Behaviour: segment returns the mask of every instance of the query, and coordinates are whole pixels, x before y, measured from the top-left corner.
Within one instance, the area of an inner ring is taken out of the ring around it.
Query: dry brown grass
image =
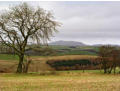
[[[120,91],[120,75],[116,74],[117,75],[111,75],[113,74],[108,75],[97,73],[96,74],[92,72],[88,73],[88,72],[83,73],[78,71],[79,72],[70,71],[67,71],[63,72],[59,72],[59,74],[57,75],[47,75],[31,74],[0,74],[0,91]],[[42,70],[43,71],[48,70],[52,70],[45,62],[50,59],[51,60],[61,59],[65,59],[82,58],[92,58],[97,56],[73,55],[72,55],[70,56],[66,56],[48,57],[32,57],[33,61],[33,62],[29,70],[30,71],[38,71],[38,72]],[[11,70],[16,68],[14,66],[12,66],[17,64],[17,61],[8,61],[0,60],[0,68],[10,68],[11,66]]]
[[[67,55],[63,56],[57,56],[43,57],[39,58],[41,57],[33,57],[33,60],[72,60],[76,59],[74,60],[79,59],[90,59],[98,57],[97,56],[83,55]]]
[[[52,68],[47,64],[46,63],[47,60],[64,60],[62,59],[66,60],[79,59],[87,59],[96,58],[96,56],[84,55],[67,55],[65,56],[57,56],[43,57],[37,56],[31,57],[32,61],[32,64],[30,65],[29,72],[33,72],[46,71],[55,70]],[[15,72],[16,70],[16,66],[17,68],[18,61],[12,60],[0,60],[0,70],[6,70],[6,72]]]
[[[120,75],[106,75],[102,74],[84,73],[66,73],[62,74],[62,73],[59,75],[49,75],[44,76],[38,75],[22,75],[10,74],[6,74],[0,75],[0,91],[120,91]]]
[[[33,63],[30,68],[29,71],[30,71],[34,72],[36,69],[37,72],[42,71],[44,71],[55,70],[52,68],[47,64],[46,65],[46,61],[51,60],[51,61],[58,60],[56,61],[61,60],[71,60],[84,59],[93,59],[97,57],[97,56],[83,55],[68,55],[64,56],[57,56],[43,57],[32,57]]]
[[[14,60],[15,61],[11,60],[0,60],[0,73],[3,72],[15,72],[16,70],[16,69],[18,62]]]

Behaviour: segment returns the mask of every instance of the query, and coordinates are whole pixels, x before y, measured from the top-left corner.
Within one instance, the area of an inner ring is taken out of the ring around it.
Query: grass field
[[[77,50],[69,50],[71,51],[60,52],[62,53],[57,53],[57,55],[98,55],[96,53],[87,51]]]
[[[85,57],[90,57],[94,56],[95,58],[95,55],[63,55],[59,56],[29,56],[36,59],[39,59],[44,58],[45,59],[50,58],[54,59],[55,58],[60,58],[58,59],[63,58],[74,58],[78,57],[76,58]],[[9,61],[15,60],[19,60],[19,57],[17,55],[7,54],[0,54],[0,60],[11,60]]]
[[[31,56],[32,61],[33,60],[29,68],[29,72],[38,72],[42,70],[44,71],[53,70],[55,69],[52,68],[47,64],[46,63],[47,60],[58,60],[59,59],[60,60],[65,59],[66,60],[73,59],[88,58],[93,58],[97,56],[83,55],[67,55],[65,56],[45,56],[47,57],[41,56]],[[7,72],[15,72],[16,70],[16,68],[18,63],[17,59],[18,61],[18,57],[13,55],[10,55],[0,54],[1,58],[0,56],[0,71],[3,70],[7,70]]]
[[[68,71],[70,72],[64,71],[66,72],[59,72],[55,75],[48,75],[30,74],[0,74],[0,91],[120,91],[120,75],[116,74],[117,75],[110,74],[112,75],[108,75],[97,73],[88,72],[84,73],[73,71]]]
[[[83,73],[81,69],[81,71],[59,71],[55,72],[54,70],[51,72],[46,70],[53,70],[46,64],[46,60],[53,59],[51,60],[62,59],[66,59],[66,60],[70,59],[89,58],[93,58],[97,56],[83,55],[67,55],[65,56],[60,56],[44,57],[36,56],[32,57],[33,61],[33,62],[29,69],[31,73],[27,74],[21,74],[5,73],[1,73],[0,76],[0,91],[120,91],[120,74],[103,74],[103,70],[101,73],[99,70],[85,70],[85,73]],[[1,54],[0,57],[0,69],[4,69],[7,68],[7,70],[10,69],[14,69],[14,71],[13,71],[14,73],[17,66],[18,58],[19,57],[11,55],[7,55]],[[38,73],[35,73],[36,72]]]
[[[17,55],[7,54],[0,54],[0,60],[18,60],[19,59]]]
[[[59,51],[61,52],[57,52],[56,55],[97,55],[96,51],[97,53],[99,49],[100,48],[93,46],[77,46],[72,48],[69,46],[64,46],[54,45],[50,45],[49,47],[57,51]],[[60,51],[61,50],[63,51]],[[91,50],[92,50],[92,51],[91,52]]]

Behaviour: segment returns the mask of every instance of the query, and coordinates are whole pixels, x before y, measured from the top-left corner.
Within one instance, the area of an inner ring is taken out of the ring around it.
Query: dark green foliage
[[[81,59],[83,60],[76,60],[64,61],[55,61],[52,65],[53,67],[64,66],[73,66],[77,64],[82,65],[90,65],[92,63],[90,61],[86,59]]]
[[[89,69],[89,68],[94,66],[95,67],[100,64],[97,62],[92,61],[88,59],[80,59],[78,60],[61,60],[59,61],[55,60],[57,61],[53,61],[51,60],[47,61],[47,65],[48,64],[52,67],[56,69],[60,68],[58,69],[61,70],[67,70],[65,69],[70,70],[74,70],[83,69],[83,65],[85,69],[86,68]]]

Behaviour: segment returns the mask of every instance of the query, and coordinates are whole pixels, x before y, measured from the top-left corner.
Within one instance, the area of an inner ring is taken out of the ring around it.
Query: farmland
[[[1,73],[0,76],[0,90],[3,91],[12,91],[49,91],[47,90],[52,91],[119,91],[120,87],[120,75],[118,74],[103,74],[103,69],[102,71],[98,70],[85,70],[84,74],[82,70],[74,71],[55,71],[50,67],[46,63],[47,60],[53,60],[60,59],[58,60],[67,59],[65,60],[74,59],[79,59],[88,58],[86,59],[92,58],[96,58],[96,56],[86,55],[66,55],[64,56],[46,56],[48,57],[40,56],[33,56],[31,57],[33,61],[32,65],[30,66],[29,73],[27,74],[23,74],[5,73]],[[0,69],[4,69],[6,68],[7,70],[10,69],[9,71],[15,72],[17,70],[15,70],[17,66],[18,60],[17,56],[1,54],[0,56],[2,56],[0,60]]]
[[[98,47],[90,46],[78,46],[74,47],[70,46],[61,46],[55,45],[53,46],[54,45],[50,46],[49,47],[57,51],[57,55],[97,55],[98,49]]]
[[[64,55],[97,55],[98,51],[99,48],[94,46],[70,46],[56,45],[51,45],[47,47],[47,48],[52,50],[56,53],[52,55],[56,55],[58,56],[61,55],[59,56]],[[35,46],[34,45],[30,45],[32,46],[28,46],[30,47],[34,49],[34,48],[38,50],[39,50],[39,48],[35,48]],[[46,46],[41,46],[41,48],[46,48]]]
[[[81,73],[81,71],[75,72],[77,71],[67,71],[63,72],[58,72],[58,74],[54,75],[50,75],[32,74],[0,74],[0,90],[3,91],[8,91],[9,88],[9,91],[42,91],[75,91],[119,91],[120,87],[120,75],[115,74],[117,75],[110,74],[112,75],[106,75],[94,72],[92,74],[92,70],[91,72]]]
[[[91,58],[95,58],[97,56],[83,55],[67,55],[63,56],[44,56],[46,57],[42,56],[31,56],[32,61],[33,60],[31,65],[30,66],[29,72],[33,72],[46,71],[53,70],[47,63],[46,65],[46,61],[49,60],[55,60],[59,59],[60,60],[64,59],[67,60],[72,59],[76,59],[89,58],[87,59]],[[15,54],[15,56],[13,55],[8,55],[2,54],[0,55],[4,57],[1,57],[0,62],[1,62],[0,66],[0,70],[9,70],[11,72],[15,72],[16,66],[17,68],[18,60],[17,62],[18,58]]]
[[[116,2],[71,2],[73,1],[67,2],[66,1],[60,2],[41,2],[25,1],[21,1],[9,2],[0,2],[0,64],[0,91],[120,91],[120,47],[119,38],[120,32],[116,30],[120,30],[119,24],[120,22],[119,15],[120,17],[119,9],[120,3]]]
[[[8,91],[9,88],[9,91],[50,91],[119,91],[120,87],[120,74],[105,74],[104,75],[103,70],[86,70],[85,69],[84,74],[82,70],[63,71],[56,71],[47,64],[46,63],[47,60],[60,60],[83,59],[88,59],[95,58],[98,56],[92,55],[73,55],[55,56],[30,56],[30,57],[32,60],[32,64],[30,65],[29,72],[28,74],[17,74],[13,73],[14,71],[15,73],[18,62],[18,58],[16,55],[6,54],[0,54],[0,69],[3,70],[7,70],[8,73],[1,73],[0,74],[0,91]],[[11,73],[8,72],[13,72]]]

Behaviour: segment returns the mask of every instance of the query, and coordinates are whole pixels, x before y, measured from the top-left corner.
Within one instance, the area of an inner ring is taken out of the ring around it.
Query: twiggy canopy
[[[49,12],[48,12],[41,8],[40,7],[34,8],[25,3],[24,3],[17,6],[11,8],[5,12],[0,15],[0,38],[1,42],[5,44],[10,47],[14,48],[15,51],[19,54],[24,54],[25,48],[25,47],[29,41],[30,42],[35,41],[39,43],[43,43],[50,39],[50,38],[56,30],[56,27],[59,26],[59,23],[55,21],[53,15]]]

